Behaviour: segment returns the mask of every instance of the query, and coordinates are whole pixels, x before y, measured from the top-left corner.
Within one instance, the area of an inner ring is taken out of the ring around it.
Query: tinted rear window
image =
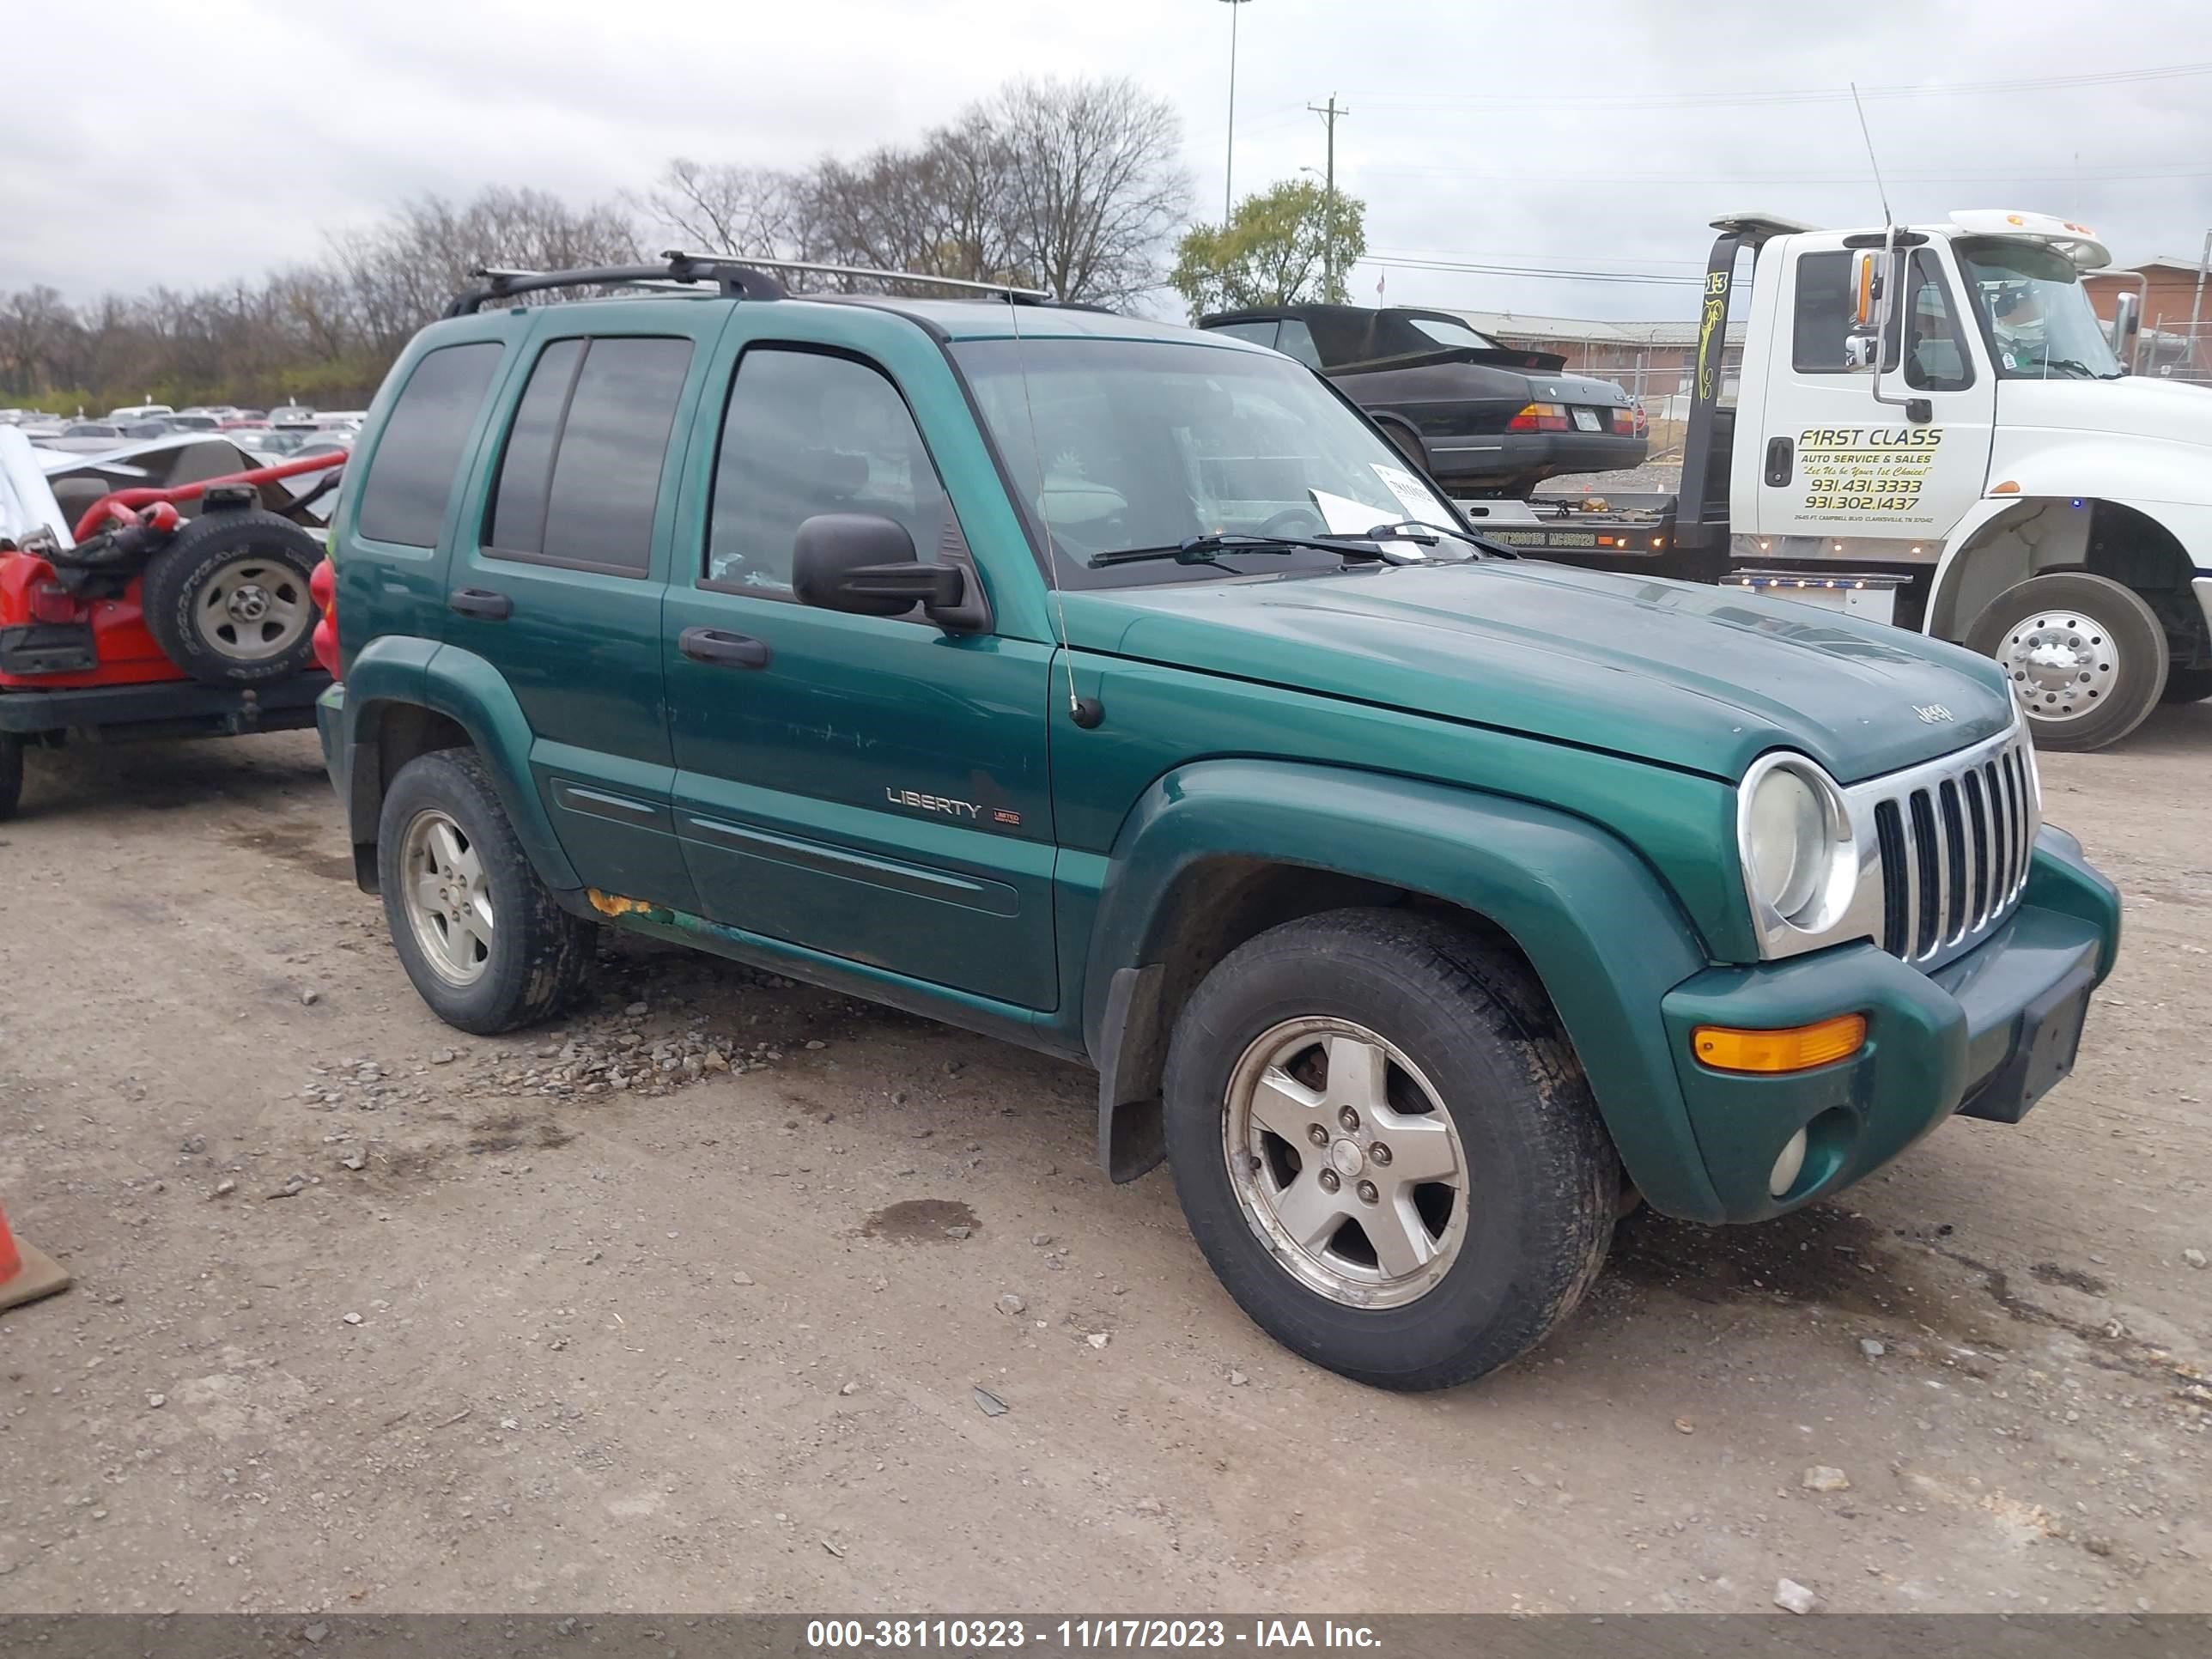
[[[363,487],[359,519],[360,535],[371,539],[427,548],[434,547],[464,448],[504,347],[495,341],[443,347],[426,354],[415,367],[388,420]]]
[[[592,341],[578,377],[559,445],[546,510],[544,554],[548,558],[644,570],[649,561],[651,533],[668,439],[693,349],[689,340],[665,338],[606,338]]]
[[[492,556],[514,556],[622,574],[642,574],[649,565],[653,524],[673,418],[692,356],[692,342],[679,338],[613,337],[550,344],[532,374],[502,465],[484,550]]]
[[[552,342],[542,353],[519,406],[503,460],[486,544],[488,547],[535,553],[542,549],[547,495],[550,487],[554,453],[562,420],[586,345],[582,339]]]

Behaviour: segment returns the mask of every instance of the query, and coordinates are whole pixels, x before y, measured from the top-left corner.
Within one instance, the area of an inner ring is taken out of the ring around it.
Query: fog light
[[[1725,1071],[1771,1073],[1793,1073],[1819,1066],[1852,1056],[1864,1045],[1867,1022],[1863,1015],[1850,1014],[1796,1027],[1775,1030],[1751,1030],[1716,1026],[1697,1026],[1691,1034],[1694,1056],[1705,1065]]]
[[[1790,1137],[1777,1160],[1770,1175],[1769,1188],[1771,1195],[1778,1199],[1785,1195],[1796,1183],[1802,1170],[1808,1147],[1808,1132],[1802,1128]]]

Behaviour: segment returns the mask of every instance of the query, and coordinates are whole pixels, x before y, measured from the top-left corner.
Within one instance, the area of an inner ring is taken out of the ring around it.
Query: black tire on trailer
[[[2061,572],[2034,577],[2010,587],[1992,600],[1968,629],[1965,643],[2002,664],[2039,749],[2085,752],[2104,747],[2130,733],[2159,702],[2167,684],[2169,650],[2164,629],[2142,598],[2117,581],[2085,573]]]
[[[0,732],[0,822],[11,818],[18,809],[24,777],[24,741],[19,734]]]
[[[1571,1311],[1601,1267],[1620,1201],[1621,1170],[1582,1069],[1538,981],[1510,951],[1444,919],[1394,909],[1346,909],[1286,922],[1238,946],[1208,974],[1176,1017],[1164,1083],[1167,1155],[1192,1235],[1230,1294],[1256,1324],[1292,1352],[1360,1382],[1401,1391],[1450,1387],[1508,1364],[1535,1345]]]
[[[2170,666],[2161,699],[2162,702],[2178,704],[2195,702],[2212,696],[2212,668]]]
[[[151,558],[143,578],[143,601],[147,626],[166,655],[199,683],[223,686],[258,684],[287,678],[305,670],[313,660],[313,635],[318,614],[309,591],[309,580],[325,550],[305,530],[275,514],[258,508],[227,508],[207,513],[185,524]]]
[[[539,878],[518,839],[483,759],[471,749],[432,750],[404,764],[392,781],[380,812],[378,851],[379,884],[392,942],[410,979],[430,1009],[449,1024],[477,1035],[498,1035],[550,1018],[574,1001],[589,981],[598,928],[562,908]]]

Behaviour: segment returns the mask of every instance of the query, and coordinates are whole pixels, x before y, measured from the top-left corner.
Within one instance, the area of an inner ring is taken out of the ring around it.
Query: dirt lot
[[[0,1316],[0,1609],[587,1609],[1762,1610],[1785,1575],[1838,1610],[2212,1608],[2204,1367],[2212,1362],[2212,1286],[2208,1138],[2212,703],[2164,712],[2118,753],[2046,760],[2049,817],[2075,829],[2128,893],[2130,939],[2069,1082],[2019,1128],[1957,1122],[1867,1187],[1766,1229],[1708,1232],[1640,1215],[1624,1226],[1606,1277],[1562,1335],[1521,1367],[1454,1395],[1406,1399],[1366,1391],[1291,1360],[1245,1323],[1188,1243],[1164,1176],[1117,1190],[1094,1170],[1089,1077],[980,1039],[672,951],[622,947],[588,1010],[562,1030],[499,1042],[462,1039],[425,1013],[388,949],[378,903],[356,891],[310,737],[36,759],[24,816],[0,830],[0,1191],[20,1231],[75,1268],[70,1294]],[[1847,1490],[1808,1490],[1814,1466],[1841,1470]]]

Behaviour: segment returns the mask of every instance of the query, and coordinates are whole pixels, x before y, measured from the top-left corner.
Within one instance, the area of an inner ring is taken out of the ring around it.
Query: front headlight
[[[1848,810],[1838,787],[1809,759],[1785,752],[1762,757],[1747,773],[1739,792],[1739,844],[1748,899],[1762,934],[1771,935],[1782,927],[1817,933],[1833,925],[1850,903],[1856,887],[1859,863]]]

